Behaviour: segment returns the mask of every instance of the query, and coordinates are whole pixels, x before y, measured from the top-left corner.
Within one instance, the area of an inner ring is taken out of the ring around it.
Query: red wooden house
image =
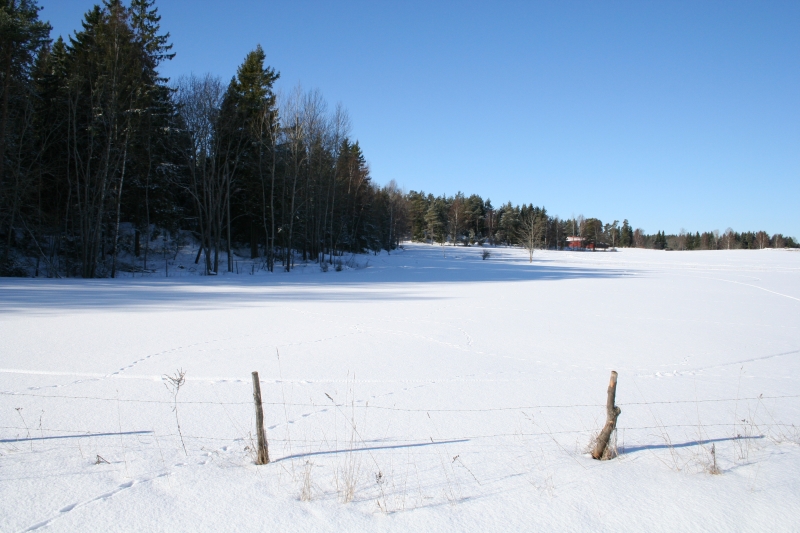
[[[567,242],[566,247],[568,249],[577,250],[581,249],[594,250],[596,246],[591,241],[584,246],[582,238],[577,236],[568,236],[566,239]]]
[[[572,250],[594,250],[594,243],[590,243],[585,246],[583,244],[583,240],[579,237],[567,237],[567,249]]]

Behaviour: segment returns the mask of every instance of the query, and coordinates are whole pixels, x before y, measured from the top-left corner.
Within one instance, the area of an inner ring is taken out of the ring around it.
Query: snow
[[[481,248],[410,244],[390,255],[358,257],[358,268],[324,272],[312,263],[294,272],[229,275],[92,280],[0,279],[0,531],[504,531],[791,531],[800,524],[800,253],[782,250],[679,252],[626,249],[611,253],[537,251],[531,265],[524,250],[493,247],[490,259],[481,260]],[[610,370],[619,371],[617,458],[595,462],[586,452],[594,432],[601,429]],[[272,464],[256,467],[248,449],[254,429],[251,374],[259,371]],[[186,382],[177,394],[177,426],[172,397],[162,376],[186,371]],[[721,475],[710,475],[712,443]]]

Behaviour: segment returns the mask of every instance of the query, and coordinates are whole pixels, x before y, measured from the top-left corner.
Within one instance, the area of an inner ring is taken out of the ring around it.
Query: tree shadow
[[[681,443],[673,444],[644,445],[638,446],[627,446],[620,450],[619,453],[621,455],[633,453],[641,451],[651,450],[668,449],[683,448],[720,442],[760,439],[765,438],[763,434],[756,436],[745,436],[710,439],[689,441]]]
[[[303,453],[293,454],[270,461],[275,463],[287,460],[303,458],[322,455],[332,455],[344,453],[371,451],[399,449],[433,446],[436,445],[462,443],[469,442],[470,439],[458,439],[460,440],[437,441],[406,444],[399,445],[373,446],[336,450],[329,450]]]
[[[0,278],[0,313],[48,313],[66,310],[130,310],[171,309],[214,310],[252,305],[259,306],[290,301],[357,301],[430,300],[443,298],[428,291],[426,285],[432,283],[526,282],[583,279],[623,278],[634,275],[628,270],[589,266],[569,266],[555,263],[552,256],[535,258],[532,264],[518,250],[508,249],[493,250],[496,255],[487,260],[481,260],[481,247],[447,247],[444,254],[434,246],[418,245],[406,252],[377,256],[358,256],[362,268],[354,270],[321,272],[318,265],[313,263],[290,273],[232,274],[211,277],[90,279],[38,279]]]
[[[10,439],[0,439],[0,443],[10,443],[38,441],[61,439],[70,439],[92,437],[119,436],[124,435],[141,435],[152,434],[154,431],[131,431],[127,432],[95,433],[76,434],[55,436],[18,438]]]

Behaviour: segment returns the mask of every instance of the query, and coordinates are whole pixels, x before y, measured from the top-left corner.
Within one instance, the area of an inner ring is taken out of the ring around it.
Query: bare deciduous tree
[[[763,231],[759,231],[755,237],[755,241],[760,250],[769,247],[770,241],[769,235]]]
[[[199,238],[204,255],[205,274],[218,273],[218,260],[225,206],[225,195],[228,188],[227,180],[231,175],[220,171],[217,155],[219,147],[219,136],[217,130],[224,90],[220,79],[208,74],[202,77],[194,75],[179,78],[176,88],[176,98],[189,146],[184,152],[186,154],[189,180],[181,183],[194,202],[198,218]],[[212,244],[214,248],[214,259],[212,264]]]
[[[644,230],[641,228],[637,228],[633,234],[633,246],[637,248],[644,248],[646,243],[645,238]]]
[[[533,256],[535,248],[540,245],[544,229],[534,212],[531,210],[520,217],[519,232],[518,236],[521,244],[529,252],[529,262],[532,263]]]
[[[678,235],[676,239],[676,246],[678,250],[686,250],[687,246],[686,245],[687,237],[685,228],[681,228]]]
[[[733,248],[735,243],[735,235],[733,230],[730,227],[725,230],[725,232],[722,237],[723,246],[729,250]]]

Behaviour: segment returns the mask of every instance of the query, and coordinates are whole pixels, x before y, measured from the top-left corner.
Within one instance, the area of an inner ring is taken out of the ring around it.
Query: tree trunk
[[[226,180],[227,184],[226,198],[227,224],[226,253],[227,251],[227,268],[228,272],[233,272],[233,264],[231,240],[231,228],[230,185],[231,180],[229,176]]]
[[[148,252],[150,240],[150,222],[149,199],[149,185],[152,161],[152,157],[151,152],[149,136],[148,137],[148,168],[146,177],[145,196],[145,204],[146,234],[144,260],[144,269],[147,269]]]
[[[120,221],[121,205],[121,200],[124,182],[127,157],[129,128],[126,137],[122,167],[118,189],[116,211],[115,230],[114,237],[112,263],[111,277],[115,279],[118,248],[118,242]]]
[[[11,86],[11,74],[12,52],[11,45],[5,51],[3,97],[2,106],[2,116],[0,120],[0,190],[1,192],[4,179],[6,142],[6,133],[8,118],[8,112],[9,94]]]
[[[292,243],[294,226],[295,210],[296,187],[297,181],[297,174],[299,171],[295,165],[295,173],[293,181],[291,201],[290,215],[288,239],[287,252],[288,255],[286,265],[286,271],[290,272],[293,265],[292,259],[293,257],[292,251],[293,241]]]
[[[252,372],[253,392],[255,406],[256,420],[257,446],[257,456],[256,463],[259,465],[264,465],[269,463],[268,446],[263,419],[263,409],[258,372]]]
[[[617,372],[612,370],[607,395],[607,420],[597,439],[592,455],[593,459],[602,460],[610,459],[610,453],[607,453],[609,439],[616,427],[616,422],[621,410],[619,407],[615,406],[615,396],[617,381]]]
[[[268,267],[270,272],[274,272],[274,267],[275,259],[274,255],[275,249],[275,235],[276,231],[275,220],[275,209],[274,205],[275,187],[276,163],[275,142],[273,136],[271,141],[272,145],[271,176],[270,206],[271,226],[270,242],[270,246],[268,258]]]
[[[258,250],[258,232],[257,225],[251,218],[250,225],[250,241],[251,255],[251,259],[255,259],[259,257]]]

